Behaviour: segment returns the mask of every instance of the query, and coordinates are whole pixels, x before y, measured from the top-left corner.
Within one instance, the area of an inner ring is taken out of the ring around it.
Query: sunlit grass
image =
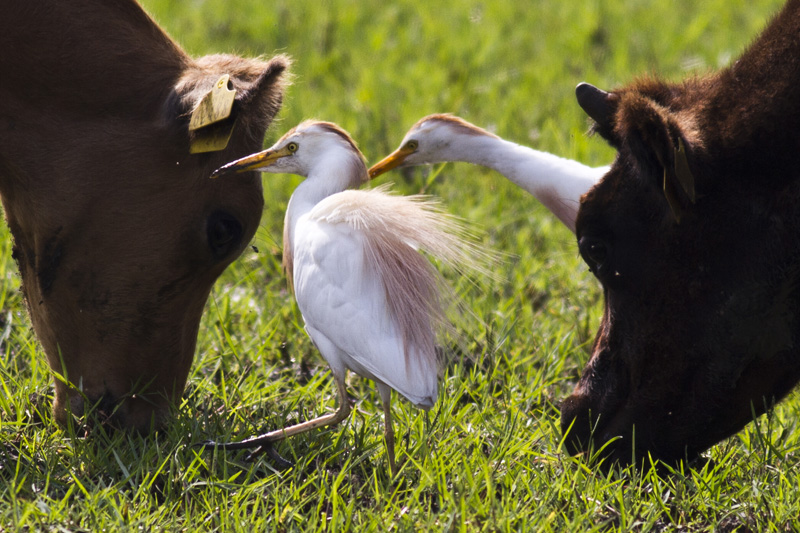
[[[502,530],[574,531],[578,530],[789,531],[800,517],[800,481],[794,473],[800,462],[800,399],[795,392],[773,412],[708,452],[707,462],[670,473],[654,469],[603,472],[562,452],[557,404],[574,387],[598,323],[602,294],[578,256],[573,236],[529,196],[491,172],[457,163],[381,177],[403,193],[426,192],[440,197],[451,212],[470,221],[485,244],[503,254],[496,268],[499,280],[452,280],[470,310],[445,366],[439,401],[428,414],[395,401],[399,480],[389,479],[380,403],[373,385],[355,376],[348,381],[355,411],[342,426],[302,435],[276,447],[295,466],[283,471],[266,458],[247,463],[243,453],[201,452],[191,445],[209,438],[241,438],[332,410],[336,391],[326,365],[308,339],[279,265],[283,214],[298,177],[264,177],[265,211],[252,247],[228,269],[215,286],[204,315],[189,386],[169,428],[152,436],[96,433],[87,438],[56,426],[50,415],[51,375],[25,314],[6,226],[0,229],[0,524],[9,529],[86,531],[153,530]],[[609,88],[651,71],[675,79],[724,65],[747,45],[781,2],[773,0],[751,2],[541,1],[532,2],[452,0],[422,3],[403,0],[385,5],[351,1],[143,0],[144,5],[191,54],[230,52],[252,55],[286,52],[294,57],[294,82],[278,120],[268,133],[265,145],[305,118],[336,121],[352,133],[371,162],[387,154],[417,119],[431,112],[453,112],[506,138],[598,166],[610,162],[614,152],[599,139],[585,136],[587,122],[574,100],[573,87],[582,80]]]

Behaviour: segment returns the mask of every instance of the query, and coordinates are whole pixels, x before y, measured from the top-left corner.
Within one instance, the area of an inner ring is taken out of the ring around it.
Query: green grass
[[[264,178],[265,212],[254,245],[221,276],[206,307],[188,389],[170,428],[150,436],[96,433],[82,438],[56,425],[50,416],[51,375],[24,311],[6,227],[0,231],[0,523],[7,529],[69,531],[171,530],[262,531],[316,530],[591,531],[791,531],[800,517],[800,429],[800,398],[795,392],[772,413],[707,452],[708,463],[668,474],[651,469],[603,473],[561,451],[557,403],[569,393],[586,360],[602,307],[599,286],[579,260],[573,236],[536,202],[497,175],[462,163],[381,177],[406,194],[424,190],[442,198],[452,212],[473,222],[485,243],[507,255],[497,269],[503,281],[452,279],[473,316],[467,316],[442,380],[439,403],[427,414],[395,401],[398,460],[405,463],[399,480],[391,481],[382,437],[383,419],[374,385],[353,375],[348,384],[356,406],[346,424],[292,439],[276,448],[295,465],[281,472],[267,458],[245,463],[243,453],[201,453],[190,444],[212,437],[239,438],[332,410],[336,391],[325,364],[309,342],[279,266],[283,213],[299,177],[275,176]],[[599,139],[586,137],[587,122],[574,101],[573,87],[583,79],[607,88],[652,71],[674,80],[726,64],[748,44],[780,4],[779,0],[646,2],[642,0],[505,1],[449,0],[423,3],[401,0],[379,8],[351,0],[196,0],[190,1],[144,0],[145,7],[192,54],[235,52],[250,56],[285,52],[295,57],[295,81],[266,144],[305,118],[331,119],[350,131],[373,163],[394,148],[410,125],[429,112],[453,112],[504,137],[594,165],[609,163],[614,153]]]

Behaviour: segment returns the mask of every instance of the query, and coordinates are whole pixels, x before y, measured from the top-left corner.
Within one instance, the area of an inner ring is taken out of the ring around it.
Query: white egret
[[[505,140],[458,117],[446,114],[434,114],[421,119],[408,131],[398,149],[369,169],[369,175],[373,178],[396,167],[459,161],[481,165],[497,171],[531,194],[553,213],[574,233],[576,217],[581,197],[609,170],[608,166],[593,168],[574,161],[536,150]]]
[[[428,410],[437,400],[438,368],[435,346],[437,327],[445,323],[440,288],[441,277],[420,251],[454,265],[469,266],[471,245],[465,241],[463,227],[433,202],[422,197],[405,197],[388,194],[385,189],[353,190],[369,179],[364,157],[348,134],[335,124],[308,120],[287,133],[269,149],[218,168],[213,176],[255,170],[274,173],[292,173],[307,177],[292,194],[285,217],[284,240],[284,264],[309,336],[330,367],[338,390],[338,408],[333,413],[240,442],[218,444],[227,449],[256,448],[257,454],[272,442],[323,426],[341,422],[351,412],[344,385],[347,369],[375,381],[381,398],[385,417],[385,440],[392,474],[396,474],[390,392],[394,389],[417,407]]]

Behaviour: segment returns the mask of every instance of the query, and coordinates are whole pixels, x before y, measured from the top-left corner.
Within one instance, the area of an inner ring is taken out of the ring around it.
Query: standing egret
[[[330,367],[338,390],[338,409],[333,413],[240,442],[219,444],[226,449],[256,448],[257,454],[271,443],[318,427],[341,422],[351,412],[344,385],[347,369],[375,381],[381,398],[385,419],[384,435],[392,474],[396,474],[390,392],[395,389],[417,407],[428,410],[437,400],[438,369],[435,345],[437,329],[446,322],[440,293],[442,279],[420,250],[451,265],[469,266],[471,245],[464,241],[465,231],[435,203],[420,197],[405,197],[388,194],[384,189],[354,190],[369,179],[363,156],[349,135],[334,123],[307,121],[288,132],[269,149],[228,164],[217,170],[212,177],[254,170],[275,173],[292,173],[307,177],[292,194],[285,217],[284,236],[284,265],[308,334]]]
[[[406,134],[399,148],[369,169],[369,175],[373,178],[396,167],[459,161],[471,163],[494,169],[531,194],[553,213],[574,233],[576,217],[582,195],[590,189],[609,170],[608,166],[593,168],[580,163],[526,147],[505,140],[458,117],[445,114],[434,114],[420,119]]]

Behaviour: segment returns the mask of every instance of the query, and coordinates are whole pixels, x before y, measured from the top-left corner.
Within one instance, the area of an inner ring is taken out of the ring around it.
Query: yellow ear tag
[[[679,201],[673,185],[668,178],[668,174],[665,168],[664,173],[663,188],[665,197],[669,205],[675,219],[678,224],[680,223],[683,210]]]
[[[230,116],[236,94],[236,90],[232,88],[229,75],[225,73],[217,82],[214,86],[202,99],[192,113],[189,125],[189,130],[194,131],[226,119]]]
[[[696,202],[695,180],[690,168],[682,139],[678,137],[678,146],[674,150],[674,158],[675,174],[684,191],[692,203]]]
[[[229,75],[225,74],[221,77],[210,91],[205,95],[192,113],[189,126],[190,140],[190,153],[194,154],[208,152],[219,151],[225,149],[232,135],[235,121],[229,119],[237,91],[231,87]]]
[[[234,122],[226,123],[213,124],[204,128],[191,132],[190,147],[190,153],[195,154],[225,150],[232,135],[234,126]]]

